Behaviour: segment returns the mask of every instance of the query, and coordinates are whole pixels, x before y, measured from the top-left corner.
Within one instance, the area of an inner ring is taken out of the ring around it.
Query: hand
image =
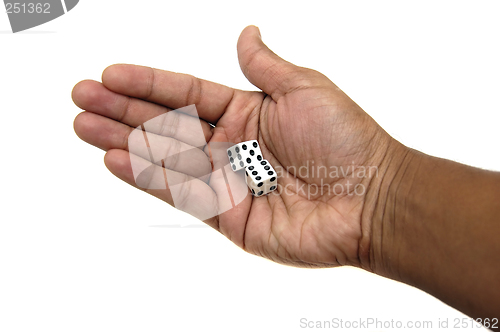
[[[103,84],[93,81],[83,81],[74,86],[73,97],[75,104],[86,111],[76,117],[74,125],[76,132],[81,139],[106,151],[105,164],[114,175],[136,187],[131,167],[127,139],[134,128],[149,120],[170,110],[193,104],[197,107],[206,142],[239,142],[258,138],[264,156],[281,175],[278,180],[280,190],[263,197],[255,198],[249,194],[237,207],[205,221],[246,251],[285,264],[314,267],[323,266],[352,265],[370,269],[370,240],[371,214],[375,208],[377,192],[393,155],[404,155],[404,148],[379,127],[367,114],[325,76],[313,70],[296,66],[283,60],[269,50],[262,42],[257,27],[250,26],[243,31],[238,42],[238,54],[241,67],[245,77],[264,92],[241,91],[186,75],[129,65],[115,65],[107,68],[102,75]],[[201,200],[201,204],[187,204],[180,209],[200,217],[204,211],[217,208],[217,189],[201,179],[183,191],[195,201]],[[147,189],[149,193],[172,205],[172,197],[169,191]],[[183,167],[177,165],[175,169],[167,170],[176,176],[195,176],[200,174],[182,174]],[[189,133],[174,134],[176,140],[189,144]],[[203,166],[211,168],[207,158]]]

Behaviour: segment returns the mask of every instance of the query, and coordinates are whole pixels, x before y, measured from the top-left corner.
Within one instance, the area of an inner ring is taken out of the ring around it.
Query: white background
[[[300,319],[316,320],[373,318],[404,321],[432,320],[436,330],[438,319],[448,319],[452,328],[453,319],[466,317],[417,289],[352,268],[309,270],[283,266],[247,254],[209,227],[156,227],[171,225],[203,225],[162,202],[119,181],[103,165],[103,152],[77,139],[71,123],[79,111],[70,98],[71,89],[80,79],[99,79],[103,68],[114,63],[132,63],[188,73],[237,88],[255,89],[241,74],[236,57],[236,41],[242,29],[251,23],[260,27],[264,41],[280,56],[299,65],[313,68],[326,74],[399,141],[421,151],[487,169],[500,170],[499,147],[500,36],[499,1],[416,1],[412,2],[306,1],[153,1],[83,0],[65,16],[23,33],[11,34],[6,13],[0,11],[0,114],[2,121],[1,139],[0,292],[0,332],[25,331],[207,331],[300,331]]]

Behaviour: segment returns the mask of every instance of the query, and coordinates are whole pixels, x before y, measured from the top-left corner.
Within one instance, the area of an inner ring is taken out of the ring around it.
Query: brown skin
[[[423,154],[417,151],[408,149],[406,157],[390,179],[384,179],[378,199],[384,204],[377,204],[373,212],[371,261],[374,272],[412,285],[429,293],[470,316],[476,318],[500,319],[500,243],[497,238],[500,231],[500,173],[483,170]]]
[[[126,138],[132,129],[165,112],[191,104],[196,104],[207,142],[235,142],[258,139],[265,159],[269,160],[275,169],[285,169],[278,180],[281,191],[261,198],[248,197],[235,208],[205,221],[247,252],[265,257],[280,263],[306,267],[327,267],[351,265],[417,286],[470,315],[480,317],[500,315],[500,286],[500,267],[497,263],[500,245],[493,239],[500,230],[498,219],[499,206],[493,197],[500,197],[500,177],[497,173],[484,171],[427,156],[407,148],[392,138],[368,115],[325,76],[315,71],[290,64],[271,52],[262,42],[257,27],[250,26],[243,31],[238,42],[238,54],[241,67],[246,77],[264,92],[241,91],[186,75],[131,65],[113,65],[103,72],[102,82],[84,81],[77,84],[72,92],[75,104],[86,111],[78,115],[74,123],[76,134],[85,141],[107,151],[105,158],[106,167],[116,176],[134,186]],[[211,181],[201,182],[187,195],[217,195]],[[351,171],[347,174],[313,174],[312,166]],[[168,203],[174,204],[168,190],[145,190]],[[375,166],[377,172],[356,177],[357,171]],[[300,166],[308,166],[308,172],[298,173]],[[354,184],[364,191],[354,194]],[[343,193],[331,189],[335,186],[345,189]],[[319,185],[325,190],[316,194]],[[208,122],[217,125],[212,129]]]

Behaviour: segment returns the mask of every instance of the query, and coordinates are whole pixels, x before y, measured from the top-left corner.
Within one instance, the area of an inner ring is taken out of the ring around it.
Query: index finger
[[[105,87],[115,92],[153,102],[174,109],[180,108],[188,105],[195,104],[200,117],[201,118],[211,123],[216,123],[223,114],[226,108],[232,99],[235,90],[226,86],[197,78],[191,75],[176,73],[142,66],[122,64],[116,64],[105,69],[102,75],[102,81]]]

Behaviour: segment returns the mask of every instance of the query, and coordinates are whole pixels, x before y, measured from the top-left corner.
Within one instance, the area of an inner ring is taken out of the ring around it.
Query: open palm
[[[129,137],[134,128],[153,118],[180,107],[196,104],[206,142],[240,142],[258,138],[264,156],[278,172],[279,191],[259,198],[248,195],[242,202],[233,208],[205,221],[247,251],[286,264],[305,266],[361,265],[360,251],[367,252],[369,244],[369,218],[362,216],[367,204],[367,194],[378,182],[379,169],[393,140],[361,109],[328,79],[318,72],[288,63],[270,51],[262,42],[257,27],[247,27],[241,34],[238,44],[238,53],[241,67],[246,77],[264,92],[240,91],[186,75],[129,65],[114,65],[104,71],[102,84],[94,81],[82,81],[73,89],[73,98],[76,104],[86,111],[78,115],[75,121],[75,132],[85,141],[107,151],[105,161],[112,174],[137,187],[132,171],[129,151]],[[202,178],[183,191],[189,202],[177,207],[196,216],[206,215],[206,210],[217,210],[219,188],[213,178]],[[181,160],[171,167],[170,176],[196,176],[206,174],[211,165],[201,148],[192,158],[200,158],[199,169],[187,174]],[[163,145],[171,144],[174,139],[182,142],[174,145],[190,144],[189,132],[170,128],[167,139],[158,134],[159,140],[168,139]],[[149,193],[171,204],[172,196],[169,190],[147,189]],[[158,173],[164,169],[159,164]]]

